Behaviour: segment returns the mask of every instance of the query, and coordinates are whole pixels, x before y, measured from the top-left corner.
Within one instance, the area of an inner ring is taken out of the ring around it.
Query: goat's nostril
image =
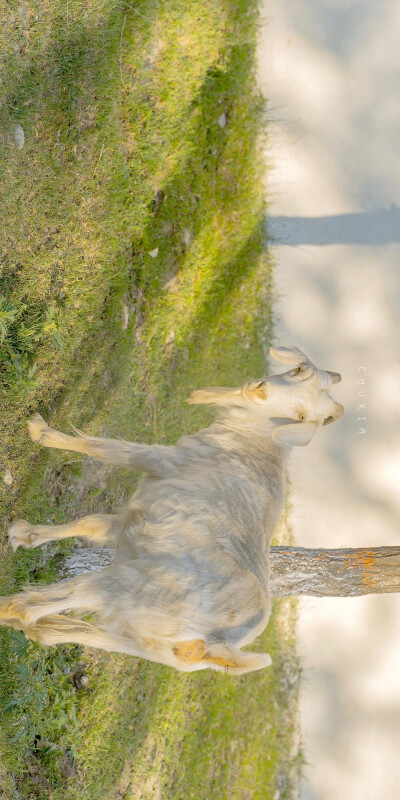
[[[335,406],[332,414],[330,415],[324,420],[323,425],[326,425],[341,418],[343,416],[344,412],[344,408],[340,403],[336,402],[335,401]]]

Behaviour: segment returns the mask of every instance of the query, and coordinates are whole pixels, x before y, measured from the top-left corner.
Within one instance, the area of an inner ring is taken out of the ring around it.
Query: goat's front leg
[[[94,514],[60,525],[33,525],[24,520],[16,520],[8,530],[11,547],[15,551],[20,546],[27,548],[34,548],[49,542],[76,536],[84,537],[96,542],[110,541],[115,545],[124,525],[124,515],[108,515]]]
[[[35,414],[28,423],[30,437],[33,441],[46,447],[64,449],[79,452],[115,465],[128,466],[145,471],[156,477],[165,477],[173,473],[178,464],[178,457],[176,448],[159,445],[150,445],[134,443],[123,440],[117,440],[87,436],[78,431],[76,436],[68,435],[51,428],[39,414]]]

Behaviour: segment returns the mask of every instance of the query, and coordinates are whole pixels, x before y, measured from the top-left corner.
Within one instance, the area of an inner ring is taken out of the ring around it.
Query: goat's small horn
[[[340,403],[336,402],[335,403],[335,407],[333,413],[328,417],[324,420],[323,425],[326,425],[331,423],[335,421],[341,417],[344,413],[344,408]]]
[[[338,383],[342,380],[342,376],[338,373],[330,371],[327,371],[327,372],[331,377],[334,384]]]

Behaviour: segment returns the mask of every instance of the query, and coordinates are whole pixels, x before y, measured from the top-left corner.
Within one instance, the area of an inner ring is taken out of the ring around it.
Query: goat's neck
[[[257,451],[262,458],[269,457],[280,466],[284,468],[287,463],[292,447],[276,443],[272,437],[272,432],[275,426],[273,422],[266,420],[261,421],[249,415],[233,413],[230,409],[221,419],[212,426],[217,434],[230,438],[250,452],[257,453]]]

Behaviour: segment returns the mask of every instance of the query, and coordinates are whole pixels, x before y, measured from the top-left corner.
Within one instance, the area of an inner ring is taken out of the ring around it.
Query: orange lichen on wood
[[[348,561],[338,570],[341,571],[350,567],[361,567],[363,571],[363,582],[370,586],[376,585],[376,581],[371,572],[372,568],[376,565],[376,558],[373,550],[359,549],[357,551],[348,555],[343,553],[343,558]]]

